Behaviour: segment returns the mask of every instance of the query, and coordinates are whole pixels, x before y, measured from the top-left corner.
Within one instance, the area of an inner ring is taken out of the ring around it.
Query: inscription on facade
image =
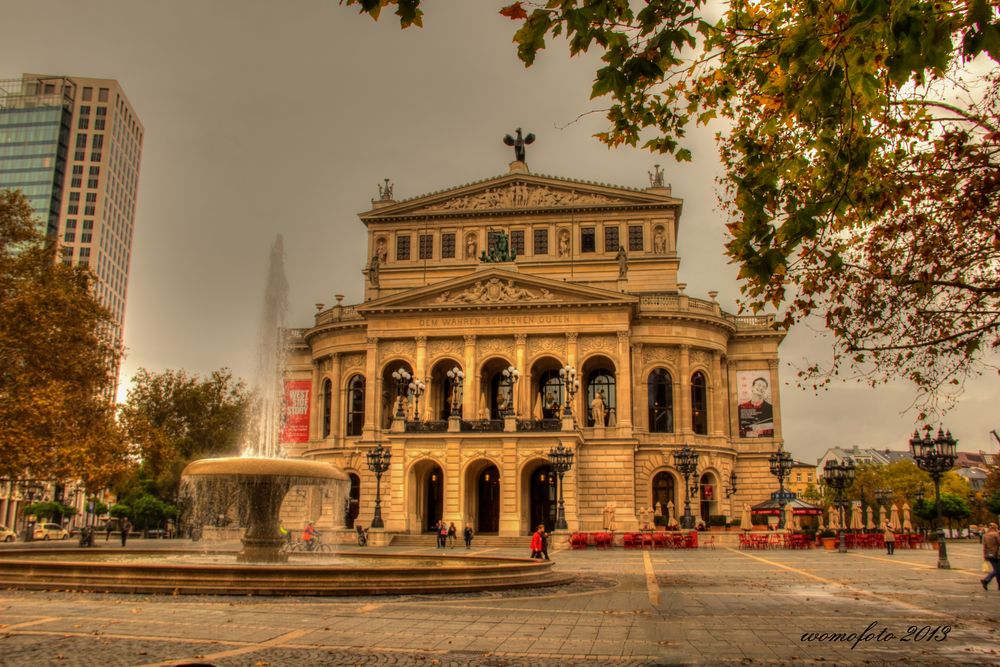
[[[527,326],[536,325],[568,324],[572,321],[570,315],[560,314],[537,314],[493,315],[484,314],[477,316],[436,317],[418,319],[418,327],[455,327],[478,326],[509,325]]]

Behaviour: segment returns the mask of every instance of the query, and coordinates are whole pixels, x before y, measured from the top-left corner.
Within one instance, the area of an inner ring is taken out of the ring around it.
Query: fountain
[[[203,523],[211,513],[236,501],[241,506],[242,548],[235,556],[231,550],[204,548],[89,548],[3,549],[0,553],[0,588],[170,594],[339,595],[463,592],[552,585],[570,582],[573,576],[552,572],[552,561],[474,556],[460,557],[370,553],[368,548],[342,551],[334,555],[309,553],[289,557],[281,548],[278,519],[283,499],[292,487],[335,485],[345,492],[349,484],[346,473],[326,462],[283,458],[276,438],[283,399],[280,334],[287,302],[280,235],[272,248],[258,360],[256,392],[261,400],[241,456],[198,460],[189,464],[181,474],[184,486],[196,503],[192,515]]]

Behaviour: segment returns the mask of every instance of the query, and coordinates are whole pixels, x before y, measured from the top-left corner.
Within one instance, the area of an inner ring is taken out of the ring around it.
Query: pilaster
[[[336,442],[343,442],[343,435],[346,424],[343,418],[345,401],[341,380],[342,366],[342,361],[340,353],[332,353],[331,358],[331,389],[332,393],[331,400],[330,437]]]
[[[620,376],[617,381],[618,397],[616,412],[616,417],[618,421],[619,433],[625,437],[630,437],[633,422],[631,413],[632,399],[632,384],[631,361],[629,338],[629,330],[617,331],[618,344],[617,357],[617,363]],[[623,411],[622,406],[627,406]]]
[[[365,419],[362,440],[369,441],[375,441],[377,434],[376,426],[379,422],[380,416],[376,414],[381,402],[379,398],[381,389],[379,380],[377,376],[378,362],[378,337],[367,336],[366,341],[366,362],[365,373],[366,377],[365,398]]]
[[[414,417],[426,421],[429,417],[428,407],[430,402],[428,399],[433,389],[430,385],[427,366],[427,336],[415,336],[416,348],[416,359],[414,371],[415,379],[420,379],[425,383],[426,387],[425,393],[420,399],[421,414]]]
[[[690,346],[683,343],[680,347],[679,362],[679,375],[678,405],[679,409],[675,426],[677,432],[682,435],[693,435],[692,422],[691,389],[690,376]]]
[[[515,367],[522,373],[522,377],[516,388],[515,405],[515,415],[530,417],[531,407],[529,394],[531,382],[530,374],[525,366],[526,360],[526,345],[527,335],[522,333],[514,334],[515,344]]]
[[[463,419],[470,420],[478,418],[478,407],[477,403],[478,395],[478,375],[476,353],[476,335],[464,335],[464,374],[465,374],[462,398],[463,408]]]

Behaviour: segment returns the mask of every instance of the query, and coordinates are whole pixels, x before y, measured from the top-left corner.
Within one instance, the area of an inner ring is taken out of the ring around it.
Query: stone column
[[[692,422],[691,389],[690,376],[690,346],[685,344],[680,346],[679,369],[678,410],[676,432],[682,435],[693,435]]]
[[[529,370],[525,367],[526,359],[526,343],[527,335],[522,333],[514,334],[515,344],[515,360],[514,365],[521,373],[521,379],[516,387],[515,408],[516,415],[525,418],[531,418],[531,408],[529,395],[531,380]]]
[[[772,407],[774,423],[774,437],[777,441],[782,439],[781,417],[780,402],[778,393],[779,389],[778,362],[776,358],[768,360],[771,391]]]
[[[729,427],[731,436],[734,440],[738,440],[739,436],[739,411],[737,407],[729,412]],[[737,363],[732,360],[728,360],[726,365],[727,373],[727,382],[728,386],[727,391],[731,391],[728,388],[736,387],[735,378],[737,367]],[[734,395],[730,398],[727,394],[727,400],[731,400],[733,405],[738,404],[738,396]]]
[[[712,401],[710,418],[709,433],[712,435],[722,435],[724,432],[724,409],[726,397],[723,390],[724,386],[721,362],[721,352],[717,350],[712,350],[711,368],[712,374]]]
[[[312,407],[310,419],[310,440],[314,441],[323,439],[322,428],[322,411],[323,401],[322,390],[323,380],[321,371],[321,367],[323,362],[323,357],[312,359]]]
[[[578,332],[569,332],[565,334],[566,338],[566,350],[567,364],[578,371],[577,379],[581,382],[581,390],[574,399],[572,406],[573,415],[580,425],[586,425],[586,416],[581,410],[580,406],[582,402],[580,394],[585,381],[580,374],[580,370],[577,366],[577,346]]]
[[[464,366],[463,407],[462,412],[464,420],[472,420],[477,419],[478,403],[478,374],[476,370],[476,336],[466,334],[464,338]]]
[[[416,356],[414,372],[414,379],[420,379],[425,383],[426,387],[425,393],[420,398],[420,404],[421,414],[415,415],[415,419],[426,420],[429,414],[428,408],[430,395],[432,390],[428,379],[427,358],[427,336],[415,336],[416,348]]]
[[[375,441],[381,416],[375,413],[380,409],[381,382],[377,376],[378,366],[378,338],[369,336],[366,340],[366,358],[365,377],[366,381],[365,400],[365,421],[363,430],[362,441]]]
[[[616,380],[618,395],[618,405],[615,410],[620,434],[624,437],[631,437],[632,422],[632,383],[631,358],[629,340],[629,330],[617,331],[618,341],[618,362],[619,376]]]
[[[643,343],[638,343],[631,346],[630,365],[632,376],[632,404],[630,412],[632,419],[633,431],[648,432],[648,427],[644,413],[648,400],[645,378],[641,376],[642,366],[642,359]]]
[[[342,389],[342,356],[338,353],[332,353],[331,358],[332,363],[331,374],[332,393],[331,400],[331,432],[330,437],[336,442],[343,442],[345,425],[343,419],[345,399]]]

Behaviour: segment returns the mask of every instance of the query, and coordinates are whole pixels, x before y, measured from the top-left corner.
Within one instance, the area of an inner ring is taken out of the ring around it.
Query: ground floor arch
[[[411,467],[409,477],[409,491],[407,500],[409,525],[410,532],[423,532],[434,531],[436,524],[444,517],[444,472],[441,467],[435,460],[426,459],[417,462]]]
[[[490,459],[480,459],[468,464],[465,475],[465,514],[467,523],[471,523],[477,533],[495,534],[499,532],[502,500],[501,493],[501,475],[498,466]]]
[[[521,521],[523,534],[530,534],[540,524],[544,525],[550,532],[554,530],[556,526],[558,503],[558,482],[557,475],[547,461],[540,460],[525,466],[521,481],[521,492],[522,504]]]

